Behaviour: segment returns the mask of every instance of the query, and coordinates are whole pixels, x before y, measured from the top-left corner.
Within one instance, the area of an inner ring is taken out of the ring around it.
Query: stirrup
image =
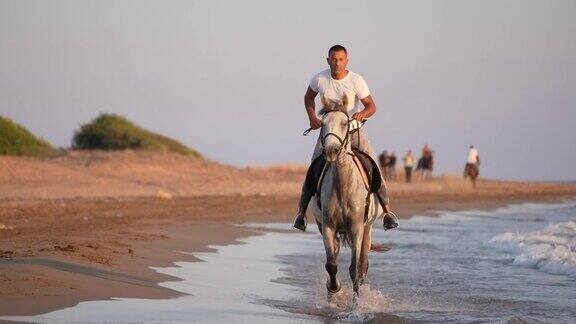
[[[398,219],[396,214],[394,212],[390,211],[383,215],[383,226],[385,231],[400,227],[399,226]]]
[[[293,228],[300,230],[305,232],[306,230],[307,223],[306,216],[305,214],[298,214],[295,219],[294,221]]]

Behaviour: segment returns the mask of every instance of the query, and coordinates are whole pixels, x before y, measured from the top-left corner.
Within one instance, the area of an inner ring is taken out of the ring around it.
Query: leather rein
[[[326,112],[326,114],[330,113],[339,112],[345,114],[347,118],[346,129],[346,134],[343,139],[337,134],[332,132],[331,132],[324,134],[324,126],[323,124],[320,130],[320,134],[321,142],[323,150],[323,154],[325,155],[325,141],[328,136],[334,136],[339,141],[341,145],[338,151],[337,156],[340,156],[344,148],[348,142],[349,141],[350,133],[349,128],[351,120],[350,119],[349,115],[345,112],[338,110],[333,110],[335,111],[330,111]]]

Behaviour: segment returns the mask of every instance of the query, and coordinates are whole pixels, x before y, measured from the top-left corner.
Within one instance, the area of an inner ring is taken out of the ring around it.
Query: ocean
[[[118,298],[114,300],[82,302],[76,306],[36,316],[4,317],[0,319],[47,323],[220,323],[228,321],[258,323],[309,323],[372,322],[405,323],[417,322],[436,323],[576,323],[576,201],[556,204],[520,204],[489,211],[440,212],[440,217],[417,216],[401,222],[401,229],[384,232],[379,221],[374,225],[373,242],[388,246],[389,252],[371,252],[368,283],[362,287],[359,303],[353,307],[348,270],[350,251],[343,248],[339,260],[339,277],[344,289],[329,303],[326,296],[324,262],[325,256],[321,238],[316,229],[308,233],[289,232],[289,223],[247,224],[242,225],[262,230],[262,234],[239,240],[243,244],[214,247],[217,252],[191,253],[205,262],[177,262],[175,267],[155,269],[160,272],[179,277],[182,281],[165,282],[161,285],[189,294],[175,299],[159,300]]]

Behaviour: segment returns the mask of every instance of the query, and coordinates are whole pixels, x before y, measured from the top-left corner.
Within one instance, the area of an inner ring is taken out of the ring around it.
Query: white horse
[[[322,235],[326,254],[326,262],[325,266],[329,276],[326,286],[328,291],[328,297],[340,291],[341,286],[336,277],[337,269],[337,260],[341,243],[348,243],[351,249],[351,263],[349,271],[353,286],[355,301],[359,293],[359,286],[363,283],[368,270],[368,255],[371,245],[371,226],[378,216],[382,214],[383,210],[374,194],[366,205],[368,192],[365,186],[362,176],[353,158],[350,137],[355,135],[350,133],[349,128],[351,121],[346,109],[346,96],[340,102],[334,102],[323,99],[325,108],[320,111],[322,118],[322,126],[320,134],[326,160],[326,170],[321,180],[320,201],[318,206],[318,195],[309,202],[309,209],[315,217],[317,224]],[[367,215],[364,208],[368,208]]]

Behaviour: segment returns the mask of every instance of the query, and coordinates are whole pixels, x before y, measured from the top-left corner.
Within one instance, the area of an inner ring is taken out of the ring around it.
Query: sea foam
[[[487,244],[512,255],[513,259],[512,264],[532,267],[548,273],[567,275],[576,279],[576,221],[570,221],[549,225],[543,230],[528,232],[519,232],[515,233],[509,232],[499,235],[490,240]]]

